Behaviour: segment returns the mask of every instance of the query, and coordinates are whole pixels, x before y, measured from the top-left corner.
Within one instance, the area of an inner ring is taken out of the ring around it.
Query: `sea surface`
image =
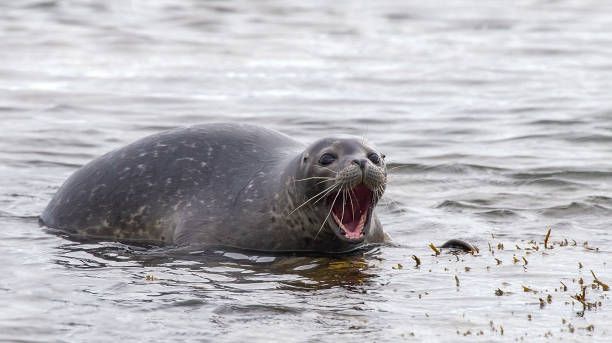
[[[612,1],[365,1],[29,0],[0,1],[0,342],[473,342],[564,342],[607,341],[612,334],[612,301],[607,287],[612,281]],[[330,134],[355,134],[382,148],[389,164],[389,185],[377,212],[394,244],[342,256],[282,256],[218,250],[181,254],[169,248],[149,249],[112,242],[74,242],[41,229],[37,218],[60,185],[74,171],[97,156],[145,136],[179,126],[221,121],[252,123],[276,129],[305,142]],[[480,248],[476,253],[433,252],[429,244],[439,245],[451,237],[466,240]]]

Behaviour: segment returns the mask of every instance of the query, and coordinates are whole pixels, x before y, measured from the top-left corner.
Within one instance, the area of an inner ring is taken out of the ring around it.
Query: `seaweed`
[[[524,292],[529,292],[538,293],[538,291],[537,291],[525,286],[522,286]]]
[[[598,285],[602,287],[603,291],[609,291],[609,289],[610,289],[608,285],[604,283],[597,279],[597,278],[592,270],[590,270],[592,275],[593,275],[594,280],[593,282]]]
[[[435,255],[436,256],[440,255],[440,250],[439,250],[435,247],[433,243],[430,243],[429,247],[434,251]]]
[[[544,244],[545,249],[548,249],[548,242],[551,232],[552,229],[550,227],[545,237]]]

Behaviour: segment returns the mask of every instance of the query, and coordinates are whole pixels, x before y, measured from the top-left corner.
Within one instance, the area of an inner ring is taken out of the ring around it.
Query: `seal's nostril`
[[[352,161],[352,162],[356,164],[360,167],[361,170],[364,170],[367,162],[365,159],[358,160],[360,159],[356,159]]]

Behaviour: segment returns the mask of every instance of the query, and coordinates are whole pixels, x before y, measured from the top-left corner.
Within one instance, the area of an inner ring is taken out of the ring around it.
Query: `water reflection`
[[[53,262],[68,268],[87,270],[114,268],[152,267],[161,268],[167,272],[174,269],[179,275],[186,273],[199,276],[205,279],[218,281],[222,279],[222,287],[244,284],[262,283],[264,288],[273,288],[285,290],[317,290],[341,287],[351,291],[362,292],[361,286],[370,285],[378,276],[375,266],[380,260],[381,251],[379,246],[339,255],[303,254],[256,254],[241,250],[214,248],[208,250],[190,251],[180,248],[130,245],[116,242],[83,243],[72,242],[58,247],[59,252]],[[169,281],[180,283],[178,279]]]

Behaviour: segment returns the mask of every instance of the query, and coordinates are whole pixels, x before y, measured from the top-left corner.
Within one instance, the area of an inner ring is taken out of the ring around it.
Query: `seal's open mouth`
[[[336,193],[328,196],[328,204],[333,207],[331,208],[333,220],[338,229],[339,237],[352,241],[359,241],[363,240],[365,234],[368,226],[372,206],[373,192],[363,184],[359,184],[349,191]]]

